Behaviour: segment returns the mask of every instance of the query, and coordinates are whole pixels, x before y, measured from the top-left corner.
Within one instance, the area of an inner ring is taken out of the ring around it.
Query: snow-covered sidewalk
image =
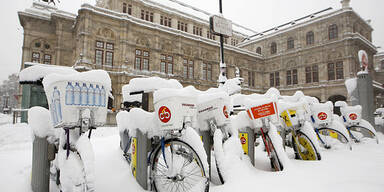
[[[353,151],[349,151],[344,145],[335,149],[322,151],[322,160],[318,162],[293,160],[293,150],[286,148],[292,166],[282,172],[269,172],[269,161],[261,147],[256,147],[256,167],[252,167],[248,160],[240,160],[230,166],[231,179],[221,186],[212,186],[210,190],[214,192],[235,191],[267,191],[271,192],[278,191],[344,191],[352,192],[353,191],[380,192],[384,191],[384,135],[379,133],[380,145],[373,140],[367,140],[353,146]],[[31,191],[30,185],[32,149],[32,141],[28,124],[2,124],[0,128],[0,191],[25,192]],[[99,128],[95,131],[91,140],[94,148],[96,161],[96,192],[103,192],[112,191],[116,192],[137,191],[144,191],[134,180],[129,167],[122,155],[119,146],[119,135],[116,127]]]

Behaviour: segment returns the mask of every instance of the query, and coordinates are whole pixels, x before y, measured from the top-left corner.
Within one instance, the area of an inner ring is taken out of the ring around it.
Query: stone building
[[[209,29],[209,13],[176,1],[162,0],[98,0],[96,5],[83,4],[76,15],[61,11],[55,7],[42,2],[34,2],[32,7],[18,13],[20,22],[24,29],[24,38],[22,62],[22,69],[25,62],[45,63],[54,65],[73,66],[78,70],[103,69],[109,72],[113,83],[114,106],[120,107],[122,100],[121,87],[135,77],[157,76],[177,79],[184,85],[193,85],[202,90],[216,86],[219,73],[219,37],[212,34]],[[342,9],[311,15],[306,19],[295,21],[283,27],[278,27],[261,34],[241,25],[233,24],[233,37],[225,38],[225,60],[228,78],[235,77],[235,67],[239,67],[241,76],[245,80],[243,85],[245,93],[257,92],[261,93],[274,86],[281,90],[283,94],[292,94],[297,90],[303,90],[306,94],[318,97],[321,101],[332,100],[347,100],[347,93],[344,83],[345,79],[356,76],[359,66],[357,55],[358,50],[363,49],[368,52],[370,73],[375,76],[373,68],[373,56],[376,52],[376,48],[372,43],[372,26],[349,7],[349,0],[344,0]],[[259,34],[251,38],[255,34]]]

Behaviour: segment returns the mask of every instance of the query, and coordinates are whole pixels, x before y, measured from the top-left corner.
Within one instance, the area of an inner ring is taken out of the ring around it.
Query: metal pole
[[[219,81],[220,85],[223,85],[225,83],[226,79],[226,65],[224,59],[224,37],[221,33],[220,36],[220,51],[221,55],[220,70]],[[219,9],[221,15],[222,13],[222,0],[219,0]]]

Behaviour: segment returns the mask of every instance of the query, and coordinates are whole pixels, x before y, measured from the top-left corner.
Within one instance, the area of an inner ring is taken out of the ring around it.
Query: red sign
[[[350,119],[352,120],[356,120],[357,118],[357,114],[353,113],[352,112],[349,116]]]
[[[253,118],[256,119],[265,117],[276,114],[273,102],[266,104],[254,107],[253,107],[250,109],[253,115]],[[248,112],[249,114],[249,111]]]
[[[246,142],[246,138],[245,137],[241,137],[240,140],[242,145],[243,143],[243,146]]]
[[[227,108],[224,104],[223,110],[224,116],[227,118],[229,118],[228,111],[227,112]]]
[[[324,120],[327,119],[327,114],[323,112],[319,112],[321,113],[318,113],[318,117],[320,120]]]
[[[159,110],[158,115],[161,122],[166,123],[171,119],[171,113],[169,109],[170,108],[165,107],[167,106],[163,106],[159,108]]]

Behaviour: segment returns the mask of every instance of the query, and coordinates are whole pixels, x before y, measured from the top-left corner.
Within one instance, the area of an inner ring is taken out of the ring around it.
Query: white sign
[[[210,28],[212,32],[218,35],[231,36],[232,36],[232,23],[231,21],[226,19],[222,17],[217,15],[214,15],[210,17]]]
[[[363,50],[360,50],[358,53],[359,60],[360,64],[360,67],[362,67],[362,70],[368,72],[368,57],[367,53]]]

